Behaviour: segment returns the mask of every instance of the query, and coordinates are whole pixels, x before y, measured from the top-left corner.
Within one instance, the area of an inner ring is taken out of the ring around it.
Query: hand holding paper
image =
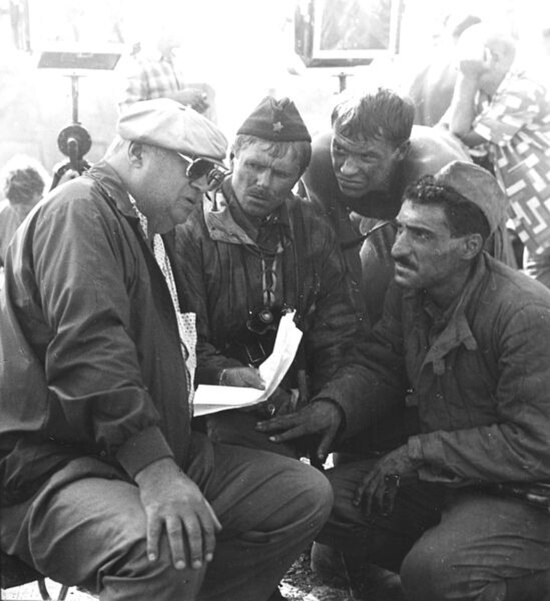
[[[194,399],[194,416],[199,416],[229,409],[248,407],[267,400],[279,385],[290,367],[295,356],[303,333],[297,328],[293,320],[295,311],[284,314],[280,321],[272,354],[260,365],[259,370],[260,375],[265,383],[265,390],[259,390],[255,388],[201,385],[197,389]]]

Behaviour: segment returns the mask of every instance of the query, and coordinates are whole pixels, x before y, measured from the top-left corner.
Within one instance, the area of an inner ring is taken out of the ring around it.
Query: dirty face
[[[245,146],[240,149],[233,162],[233,171],[231,179],[233,189],[243,211],[249,216],[255,218],[263,218],[272,213],[283,203],[300,177],[300,170],[295,152],[290,148],[281,157],[269,151],[270,143],[265,143],[258,141]]]
[[[332,138],[331,147],[331,159],[334,172],[339,188],[345,196],[352,198],[360,198],[371,192],[389,190],[391,180],[402,154],[400,148],[396,148],[394,144],[381,136],[363,140],[353,140],[345,137],[335,131]]]

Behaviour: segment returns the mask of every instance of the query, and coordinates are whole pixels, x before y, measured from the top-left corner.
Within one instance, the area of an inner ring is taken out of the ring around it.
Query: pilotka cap
[[[453,161],[440,170],[434,177],[436,184],[452,188],[462,196],[477,205],[483,212],[489,224],[491,233],[496,230],[506,217],[508,203],[507,199],[495,177],[485,169],[475,164],[461,161]]]
[[[278,142],[297,141],[304,141],[311,142],[311,137],[304,122],[293,101],[286,97],[278,100],[270,96],[266,96],[243,123],[236,134],[252,135],[259,138]]]

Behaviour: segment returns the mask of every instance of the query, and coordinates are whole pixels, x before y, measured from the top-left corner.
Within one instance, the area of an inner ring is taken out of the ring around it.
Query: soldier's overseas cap
[[[452,188],[461,195],[475,204],[482,210],[488,221],[492,233],[506,217],[508,201],[506,197],[494,176],[485,169],[475,164],[461,161],[453,161],[440,170],[434,177],[436,184]]]
[[[225,158],[227,149],[227,141],[224,135],[215,124],[194,110],[171,99],[155,99],[135,103],[120,116],[117,126],[117,132],[122,138],[168,149],[194,157],[206,157],[216,160],[221,161]]]
[[[267,95],[248,117],[238,130],[237,134],[251,135],[260,138],[277,142],[296,141],[306,141],[311,142],[311,137],[304,122],[293,101],[286,97],[278,99]]]

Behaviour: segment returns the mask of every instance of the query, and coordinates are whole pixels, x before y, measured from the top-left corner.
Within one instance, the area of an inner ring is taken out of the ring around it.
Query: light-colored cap
[[[494,176],[485,169],[475,164],[461,161],[453,161],[441,169],[434,177],[436,184],[452,188],[462,196],[474,203],[482,210],[488,221],[491,233],[495,231],[499,225],[505,218],[507,213],[508,201],[500,186]]]
[[[120,116],[117,126],[117,132],[122,138],[168,149],[193,157],[199,156],[221,161],[225,158],[227,149],[227,141],[224,135],[214,123],[192,109],[173,100],[164,98],[136,102]]]

